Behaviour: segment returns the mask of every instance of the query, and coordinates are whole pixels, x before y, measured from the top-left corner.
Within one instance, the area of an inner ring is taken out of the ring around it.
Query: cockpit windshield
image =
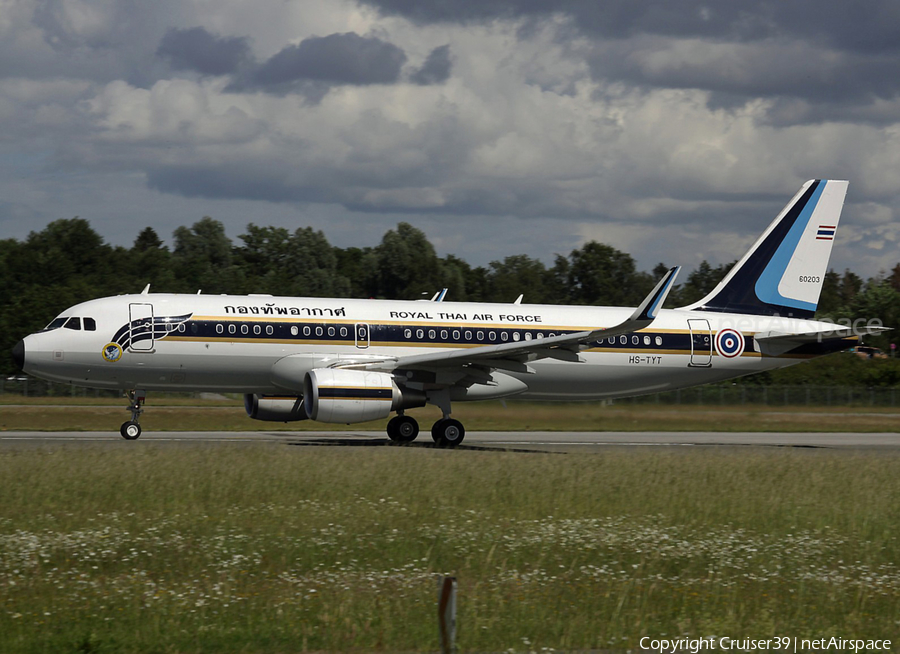
[[[88,317],[57,317],[41,331],[45,332],[57,329],[61,327],[74,330],[81,330],[83,325],[84,331],[96,331],[96,322],[94,318]]]
[[[68,319],[67,317],[59,317],[50,322],[42,331],[50,331],[62,327]]]

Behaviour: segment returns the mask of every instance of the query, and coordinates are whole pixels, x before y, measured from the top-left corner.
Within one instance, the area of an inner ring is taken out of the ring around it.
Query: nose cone
[[[11,350],[13,360],[18,368],[23,369],[25,361],[25,345],[24,340],[20,340]]]

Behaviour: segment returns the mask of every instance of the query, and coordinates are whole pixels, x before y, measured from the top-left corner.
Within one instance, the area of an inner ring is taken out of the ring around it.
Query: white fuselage
[[[446,348],[471,348],[614,326],[632,314],[628,308],[242,296],[147,294],[99,299],[79,304],[64,312],[63,317],[93,318],[96,330],[58,328],[25,337],[26,372],[48,380],[99,388],[248,393],[302,393],[302,389],[273,379],[273,365],[288,355],[310,370],[344,362],[419,354]],[[527,364],[534,372],[505,372],[528,385],[519,397],[541,400],[585,400],[622,397],[707,383],[790,365],[809,357],[853,346],[848,340],[777,354],[764,351],[752,338],[759,333],[825,331],[830,325],[813,321],[699,311],[663,310],[649,328],[596,343],[581,353],[583,363],[544,358]],[[726,342],[716,338],[730,328],[740,335]]]

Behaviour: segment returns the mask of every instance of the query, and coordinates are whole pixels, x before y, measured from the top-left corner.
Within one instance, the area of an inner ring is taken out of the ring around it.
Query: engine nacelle
[[[254,394],[244,394],[244,400],[246,412],[251,419],[266,421],[288,422],[306,420],[308,417],[303,405],[303,397],[277,396],[270,396]]]
[[[426,403],[424,393],[398,388],[391,374],[354,370],[319,368],[306,373],[304,384],[304,405],[307,416],[314,420],[333,423],[351,423],[369,421],[386,417],[391,411],[422,406]]]

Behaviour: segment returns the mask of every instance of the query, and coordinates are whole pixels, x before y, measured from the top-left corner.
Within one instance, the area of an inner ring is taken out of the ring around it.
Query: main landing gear
[[[146,399],[146,392],[141,390],[135,390],[128,393],[130,404],[128,408],[131,412],[131,420],[123,423],[120,429],[120,434],[127,440],[135,440],[139,438],[142,432],[139,422],[140,415],[143,411],[143,405]]]
[[[439,447],[455,447],[463,441],[465,434],[465,427],[458,421],[447,416],[435,422],[431,430],[432,438]],[[413,418],[400,413],[388,422],[387,429],[387,434],[392,441],[399,443],[409,443],[416,439],[419,433],[419,426],[417,421]]]

